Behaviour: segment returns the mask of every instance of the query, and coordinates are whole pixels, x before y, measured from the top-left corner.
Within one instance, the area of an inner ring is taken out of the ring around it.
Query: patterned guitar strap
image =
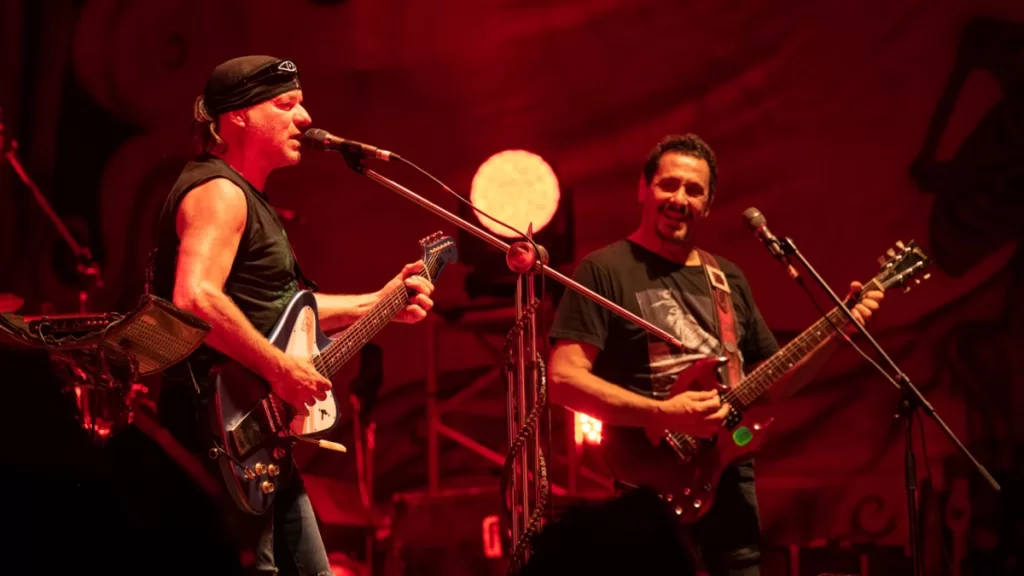
[[[709,253],[698,248],[697,251],[704,268],[716,314],[717,331],[723,347],[722,353],[728,360],[723,376],[723,381],[730,389],[738,384],[742,378],[741,369],[741,361],[737,344],[737,336],[736,321],[731,296],[731,290],[727,282],[726,277],[720,268],[716,259]]]

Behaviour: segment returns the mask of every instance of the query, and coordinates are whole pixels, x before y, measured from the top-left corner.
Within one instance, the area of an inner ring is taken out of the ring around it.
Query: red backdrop
[[[401,153],[466,195],[475,166],[499,150],[522,147],[547,157],[574,196],[577,256],[620,238],[636,225],[635,185],[646,151],[665,134],[695,131],[711,143],[720,158],[720,194],[702,242],[742,266],[769,324],[784,341],[815,320],[816,311],[744,227],[739,213],[752,204],[762,209],[776,233],[790,236],[837,291],[877,273],[875,259],[896,241],[915,239],[938,261],[931,280],[908,294],[890,294],[871,330],[984,464],[1010,475],[1023,433],[1012,417],[1021,407],[1021,282],[1024,265],[1018,252],[1020,194],[1024,23],[1024,10],[1016,3],[931,1],[844,3],[796,2],[699,3],[650,0],[611,0],[505,5],[465,2],[218,2],[99,1],[42,16],[23,3],[13,3],[7,13],[35,21],[41,34],[38,45],[25,38],[8,53],[5,98],[19,114],[8,121],[41,185],[102,255],[108,287],[95,294],[94,309],[128,309],[139,293],[153,215],[189,152],[188,127],[192,102],[212,65],[239,54],[268,53],[296,60],[315,126]],[[779,543],[848,536],[905,543],[901,434],[891,415],[899,395],[852,351],[843,349],[810,387],[781,406],[777,437],[757,463],[765,533]],[[288,225],[305,269],[328,291],[374,290],[417,254],[415,241],[438,228],[455,234],[454,227],[350,172],[337,157],[308,154],[300,167],[279,171],[267,186],[274,202],[298,214]],[[421,415],[422,380],[427,363],[423,325],[385,330],[386,381],[378,416],[384,489],[407,489],[423,484],[422,430],[406,414]],[[74,287],[51,264],[57,239],[26,194],[6,179],[2,254],[10,289],[30,296],[27,311],[49,301],[60,311],[74,311]],[[972,486],[973,545],[984,549],[994,542],[994,498],[931,422],[925,423],[930,472],[944,493],[968,478]],[[492,363],[472,337],[447,344],[440,364],[453,370]],[[385,166],[382,170],[453,211],[455,202],[406,169]],[[504,441],[500,402],[481,409],[492,423],[471,431],[500,452]],[[438,286],[438,300],[454,306],[465,300],[458,269]],[[490,466],[451,447],[445,458],[465,474],[483,474]],[[311,462],[312,472],[329,475],[349,465],[327,458]]]

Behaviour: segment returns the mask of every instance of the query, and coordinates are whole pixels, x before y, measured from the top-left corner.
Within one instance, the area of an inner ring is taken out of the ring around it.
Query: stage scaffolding
[[[490,387],[496,386],[504,388],[505,384],[501,371],[503,339],[515,321],[515,310],[512,306],[492,305],[473,305],[436,310],[427,318],[427,365],[426,386],[427,390],[426,411],[427,424],[428,494],[435,495],[441,493],[440,454],[440,440],[444,437],[477,454],[498,466],[504,465],[507,451],[507,439],[499,446],[493,447],[473,438],[469,432],[457,430],[443,421],[444,415],[458,412],[462,404]],[[586,480],[596,489],[589,492],[608,492],[611,488],[611,479],[584,466],[581,461],[581,455],[575,443],[571,418],[573,413],[554,405],[551,409],[552,428],[556,429],[555,423],[562,422],[565,433],[551,440],[552,460],[556,466],[565,470],[565,474],[556,474],[555,478],[564,477],[564,482],[551,481],[552,494],[556,496],[583,496],[588,492],[581,489],[581,480]],[[441,351],[445,337],[457,333],[472,334],[488,352],[487,371],[476,378],[467,386],[448,398],[439,398],[439,384],[445,370],[441,364]],[[550,322],[554,310],[549,297],[545,300],[543,317]]]

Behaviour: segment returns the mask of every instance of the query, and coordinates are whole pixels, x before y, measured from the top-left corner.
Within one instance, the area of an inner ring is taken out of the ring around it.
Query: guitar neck
[[[839,308],[835,308],[827,314],[827,318],[822,318],[757,367],[740,382],[731,393],[734,398],[732,402],[738,402],[743,407],[748,407],[782,378],[790,369],[824,342],[837,333],[837,326],[840,330],[850,321]]]
[[[409,299],[407,286],[403,285],[390,291],[365,315],[350,326],[328,346],[322,350],[314,362],[319,372],[329,379],[367,343],[392,321],[396,315],[408,305]],[[425,270],[415,275],[430,278]]]

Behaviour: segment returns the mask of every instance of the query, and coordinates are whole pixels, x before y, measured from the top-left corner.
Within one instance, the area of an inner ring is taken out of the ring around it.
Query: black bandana
[[[216,67],[207,81],[203,98],[206,110],[213,119],[221,114],[255,105],[287,92],[300,88],[297,69],[293,62],[268,56],[246,56],[233,59],[223,63]]]

